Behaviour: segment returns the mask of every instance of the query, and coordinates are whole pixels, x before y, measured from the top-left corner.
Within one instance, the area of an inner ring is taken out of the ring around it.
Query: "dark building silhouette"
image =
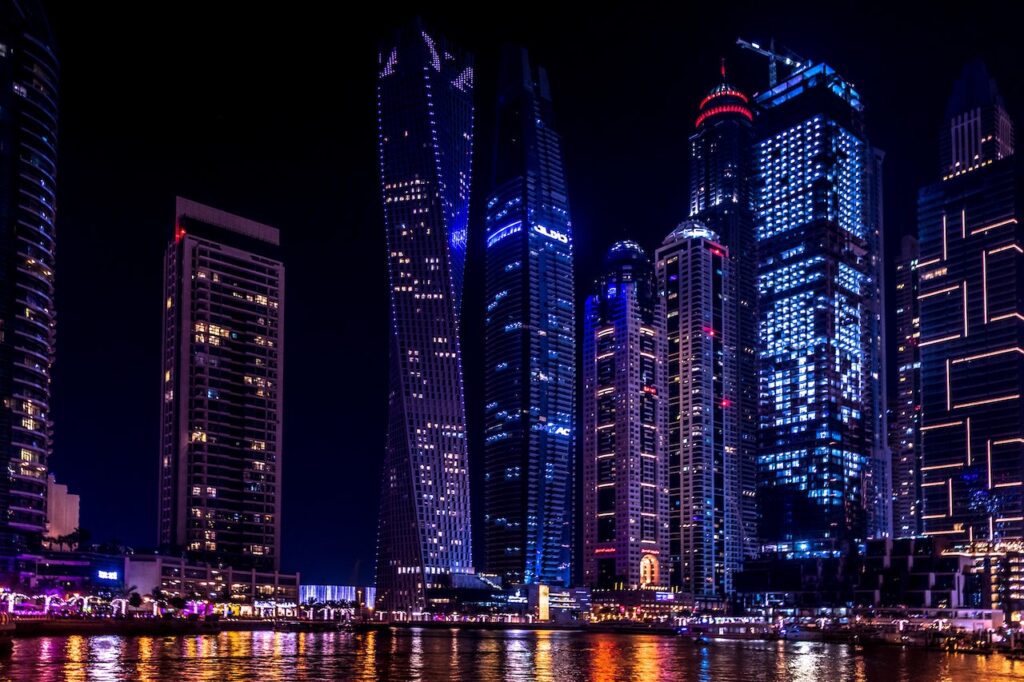
[[[283,374],[284,267],[278,259],[279,230],[178,197],[176,204],[174,235],[166,250],[164,274],[164,312],[161,390],[159,541],[165,551],[238,568],[279,569],[280,543]]]
[[[911,236],[904,236],[896,263],[894,304],[895,308],[895,320],[897,378],[894,401],[891,407],[893,418],[891,437],[891,448],[893,460],[893,521],[895,537],[917,536],[922,531],[920,490],[921,460],[920,434],[921,416],[919,341],[920,337],[919,274],[918,264],[919,250],[917,239]]]
[[[947,107],[947,120],[941,136],[941,180],[920,189],[918,204],[921,397],[921,513],[924,534],[962,543],[1024,537],[1024,411],[1024,229],[1022,225],[1022,178],[1013,146],[1013,129],[995,85],[981,62],[971,62],[963,71]]]
[[[46,524],[48,463],[52,451],[51,368],[54,360],[56,317],[54,301],[58,102],[58,65],[49,28],[40,3],[0,0],[0,260],[0,399],[0,459],[4,460],[0,482],[0,572],[17,572],[18,564],[5,560],[38,549]]]

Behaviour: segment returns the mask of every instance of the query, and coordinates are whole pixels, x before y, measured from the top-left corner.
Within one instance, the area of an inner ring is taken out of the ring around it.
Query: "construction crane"
[[[752,51],[769,59],[769,88],[774,87],[777,83],[777,62],[782,62],[785,66],[790,67],[794,70],[798,70],[810,64],[784,47],[780,47],[780,51],[776,50],[774,38],[771,38],[767,49],[757,43],[738,38],[736,44],[742,48]]]

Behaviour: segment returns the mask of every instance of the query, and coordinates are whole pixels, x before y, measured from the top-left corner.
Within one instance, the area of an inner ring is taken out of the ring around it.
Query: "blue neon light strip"
[[[487,247],[489,248],[506,237],[521,231],[522,227],[522,221],[516,221],[500,228],[487,237]]]

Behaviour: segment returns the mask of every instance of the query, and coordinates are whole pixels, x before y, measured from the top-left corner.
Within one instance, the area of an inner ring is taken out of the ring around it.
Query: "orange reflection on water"
[[[379,645],[377,641],[378,635],[377,631],[370,631],[356,638],[362,640],[361,645],[356,650],[356,668],[360,671],[362,679],[371,680],[376,679],[377,659],[376,652]]]
[[[535,633],[536,639],[535,647],[536,651],[534,658],[534,675],[536,680],[553,680],[552,657],[552,633],[549,631],[539,631]]]
[[[463,629],[457,632],[434,630],[369,632],[364,634],[318,633],[231,632],[195,637],[63,637],[18,639],[10,657],[0,659],[0,682],[101,682],[127,680],[150,682],[253,682],[392,679],[431,682],[618,682],[622,681],[743,682],[754,679],[770,682],[955,682],[977,680],[1004,682],[1024,678],[1024,663],[1011,661],[1001,656],[951,655],[911,648],[853,646],[815,642],[735,642],[716,640],[704,647],[672,636],[595,634],[543,631],[483,632]]]
[[[632,674],[633,679],[644,680],[657,680],[660,668],[658,645],[661,638],[646,636],[641,636],[642,641],[636,643],[632,660],[633,669]]]
[[[65,658],[66,662],[64,672],[64,679],[68,682],[73,682],[86,679],[87,651],[87,638],[80,636],[72,636],[67,639],[65,647]]]
[[[595,682],[618,682],[625,679],[620,673],[619,651],[614,637],[606,634],[597,634],[595,638],[591,669],[591,679]]]
[[[138,676],[139,682],[156,682],[156,678],[151,673],[151,662],[154,657],[154,642],[152,637],[142,637],[136,640],[137,646],[137,658],[134,668],[134,673]]]

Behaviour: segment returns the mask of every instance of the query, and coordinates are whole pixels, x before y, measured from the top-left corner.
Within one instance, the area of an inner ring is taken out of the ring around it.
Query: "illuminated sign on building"
[[[544,584],[538,586],[538,620],[545,621],[550,620],[550,589],[548,585],[542,585]]]
[[[572,430],[571,426],[563,424],[555,424],[554,423],[546,425],[546,430],[548,434],[557,436],[568,437],[572,435]]]
[[[565,233],[552,229],[540,224],[537,224],[533,226],[534,231],[551,239],[564,243],[569,243],[569,236]]]
[[[108,580],[115,581],[119,579],[119,575],[118,571],[113,571],[97,570],[97,578],[101,580]]]

